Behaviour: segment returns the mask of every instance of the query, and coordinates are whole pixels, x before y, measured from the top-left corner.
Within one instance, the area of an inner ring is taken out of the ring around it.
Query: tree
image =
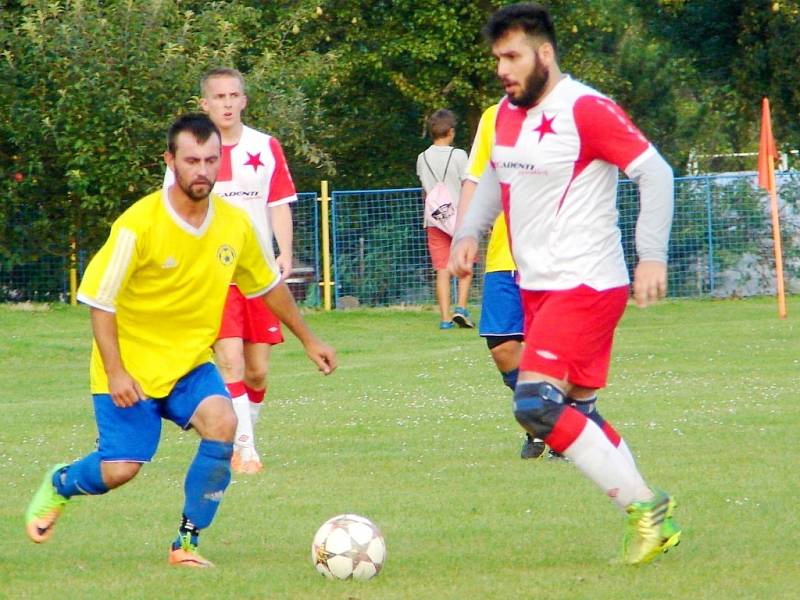
[[[314,44],[337,55],[339,85],[326,100],[327,114],[341,133],[333,153],[339,169],[338,187],[393,187],[417,185],[412,159],[427,145],[424,134],[425,117],[444,105],[463,117],[455,144],[468,148],[482,110],[503,96],[494,74],[494,62],[480,32],[490,14],[504,2],[481,0],[461,0],[445,3],[434,0],[372,0],[358,4],[328,0]],[[661,32],[661,27],[672,18],[663,10],[652,10],[652,3],[617,0],[555,0],[548,4],[556,22],[561,66],[567,72],[606,93],[621,104],[680,172],[694,148],[730,147],[729,138],[720,135],[722,119],[734,110],[723,92],[709,95],[686,49]],[[725,107],[719,117],[714,110]]]
[[[188,4],[173,0],[139,3],[128,0],[99,1],[33,0],[20,11],[2,12],[3,23],[14,23],[0,34],[3,50],[0,66],[0,92],[14,110],[4,110],[0,118],[4,176],[20,175],[0,209],[3,237],[0,241],[0,257],[7,266],[32,260],[31,240],[38,241],[35,252],[66,255],[75,239],[80,249],[94,249],[105,236],[110,222],[130,203],[161,183],[164,167],[161,158],[167,126],[178,113],[197,108],[196,95],[199,76],[213,65],[239,66],[251,79],[251,114],[288,140],[291,155],[316,168],[333,169],[330,159],[313,138],[321,121],[318,104],[307,97],[303,90],[328,71],[326,58],[300,51],[291,31],[298,20],[312,18],[313,9],[308,1],[304,11],[271,8],[267,12],[235,2],[196,3],[196,11]]]

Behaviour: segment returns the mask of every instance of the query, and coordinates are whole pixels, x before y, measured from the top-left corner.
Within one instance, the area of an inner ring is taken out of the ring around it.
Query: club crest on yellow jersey
[[[230,246],[226,244],[221,245],[217,252],[217,257],[222,265],[227,266],[234,264],[236,257],[236,253],[234,249]]]

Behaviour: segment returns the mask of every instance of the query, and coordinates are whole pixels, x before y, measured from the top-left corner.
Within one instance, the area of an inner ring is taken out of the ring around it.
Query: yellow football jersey
[[[480,178],[490,160],[495,131],[495,123],[498,105],[493,105],[485,110],[482,115],[470,153],[467,173],[470,180],[477,182]],[[486,253],[486,272],[517,270],[512,256],[508,239],[507,226],[504,215],[500,214],[492,229]]]
[[[205,221],[198,229],[189,225],[172,209],[165,191],[159,190],[136,202],[117,219],[106,242],[89,263],[78,291],[78,299],[93,307],[116,313],[119,345],[124,367],[151,398],[165,397],[183,375],[211,358],[210,348],[216,338],[229,285],[233,281],[247,297],[258,297],[279,282],[271,247],[256,231],[246,213],[217,196],[211,196]],[[90,371],[92,393],[108,393],[108,383],[96,341],[93,345]]]

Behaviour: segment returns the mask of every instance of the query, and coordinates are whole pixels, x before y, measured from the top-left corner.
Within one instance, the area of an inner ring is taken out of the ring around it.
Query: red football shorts
[[[267,308],[262,297],[247,300],[236,285],[230,285],[226,300],[220,330],[217,338],[240,338],[245,341],[252,343],[278,344],[284,342],[279,319]]]
[[[450,254],[450,248],[452,240],[451,236],[437,228],[432,227],[426,227],[427,235],[428,247],[434,269],[439,270],[447,268]]]
[[[521,290],[522,302],[525,315],[525,344],[520,365],[520,371],[535,371],[582,387],[601,388],[606,384],[614,331],[627,305],[629,290],[627,285],[601,291],[582,285],[573,289],[553,291],[539,291]]]

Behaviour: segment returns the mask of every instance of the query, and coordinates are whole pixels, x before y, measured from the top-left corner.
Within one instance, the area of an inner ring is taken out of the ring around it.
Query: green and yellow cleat
[[[68,502],[68,499],[58,494],[52,482],[55,473],[68,465],[60,463],[48,471],[42,483],[33,497],[26,510],[26,533],[36,543],[46,542],[52,534],[54,526],[61,513]]]
[[[670,497],[667,513],[665,517],[661,532],[662,538],[662,552],[666,553],[671,548],[675,547],[680,543],[681,533],[682,533],[680,528],[673,518],[673,513],[677,503]]]
[[[660,554],[679,544],[682,531],[672,517],[676,502],[663,491],[658,491],[652,501],[644,502],[634,502],[625,509],[628,514],[625,533],[623,541],[623,560],[630,565],[647,564]]]

